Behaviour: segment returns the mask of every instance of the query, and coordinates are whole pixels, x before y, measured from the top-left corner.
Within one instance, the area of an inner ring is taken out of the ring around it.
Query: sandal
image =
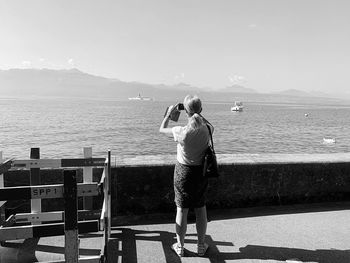
[[[180,257],[183,257],[184,255],[184,247],[177,243],[174,243],[171,247],[174,252]]]
[[[197,247],[197,252],[198,256],[204,256],[207,251],[209,247],[210,246],[206,243],[202,243],[204,244],[198,244]]]

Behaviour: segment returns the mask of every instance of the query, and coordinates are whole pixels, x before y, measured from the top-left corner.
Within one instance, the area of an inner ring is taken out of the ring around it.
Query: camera
[[[180,114],[180,111],[183,110],[184,110],[184,106],[183,103],[179,103],[172,107],[176,109],[174,111],[173,109],[169,117],[171,121],[177,122],[179,118]],[[167,107],[165,112],[164,117],[168,114],[169,108],[170,107]]]
[[[184,110],[184,104],[182,103],[178,103],[177,106],[177,110],[180,110],[178,111],[183,110]]]

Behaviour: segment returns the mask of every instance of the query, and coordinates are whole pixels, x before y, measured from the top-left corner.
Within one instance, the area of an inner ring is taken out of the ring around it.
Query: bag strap
[[[208,124],[206,124],[207,128],[208,128],[211,142],[212,147],[214,152],[215,152],[214,147],[213,141],[212,134],[210,127]]]
[[[214,126],[200,114],[199,114],[203,119],[206,123],[207,129],[208,127],[210,137],[211,143],[214,153],[215,153],[213,140],[212,135],[211,128],[209,128]]]

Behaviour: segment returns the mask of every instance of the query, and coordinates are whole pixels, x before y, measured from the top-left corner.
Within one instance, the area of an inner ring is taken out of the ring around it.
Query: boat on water
[[[234,104],[235,105],[231,107],[231,111],[243,111],[243,103],[239,101],[235,101]]]
[[[323,138],[323,143],[326,144],[335,144],[336,143],[336,139],[334,138],[325,138],[327,137]]]
[[[149,97],[145,97],[141,96],[140,92],[137,97],[130,97],[127,99],[131,100],[144,101],[149,101],[153,100],[153,99]]]

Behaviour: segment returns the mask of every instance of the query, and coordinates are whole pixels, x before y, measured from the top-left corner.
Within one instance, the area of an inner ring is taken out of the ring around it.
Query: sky
[[[289,89],[335,93],[348,92],[350,69],[350,1],[346,0],[110,0],[0,0],[0,69],[21,68],[41,68],[64,69],[75,68],[91,74],[128,81],[136,81],[153,84],[174,84],[182,82],[198,87],[223,88],[236,84],[262,92],[271,92]]]

